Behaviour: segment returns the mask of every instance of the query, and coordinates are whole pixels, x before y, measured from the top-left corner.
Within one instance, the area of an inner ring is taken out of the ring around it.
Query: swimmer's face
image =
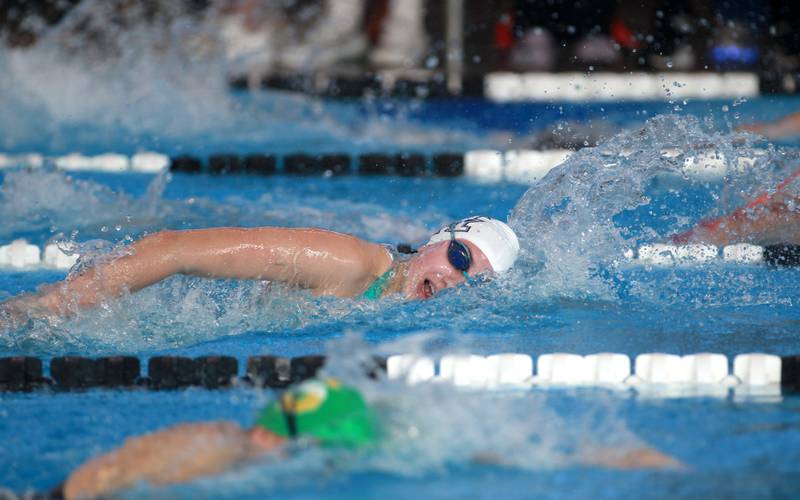
[[[447,249],[450,241],[444,241],[421,247],[416,255],[409,261],[408,274],[403,287],[403,293],[406,298],[413,299],[427,299],[444,289],[457,286],[465,282],[462,272],[454,268],[447,258]],[[471,276],[494,272],[483,252],[473,243],[460,239],[458,240],[468,247],[472,258],[472,262],[467,272]]]

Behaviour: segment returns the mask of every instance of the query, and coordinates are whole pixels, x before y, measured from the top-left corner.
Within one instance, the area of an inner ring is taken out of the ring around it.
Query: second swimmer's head
[[[475,276],[487,273],[503,273],[512,267],[518,256],[520,248],[518,238],[512,229],[502,221],[484,216],[473,216],[445,226],[434,233],[426,245],[420,248],[418,253],[409,264],[409,273],[403,288],[403,293],[409,298],[428,299],[443,289],[456,286]]]

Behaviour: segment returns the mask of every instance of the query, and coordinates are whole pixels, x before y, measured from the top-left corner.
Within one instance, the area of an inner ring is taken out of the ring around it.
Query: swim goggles
[[[462,273],[467,283],[472,284],[472,279],[467,272],[472,263],[472,259],[470,251],[468,247],[455,239],[455,224],[449,224],[450,239],[451,237],[447,250],[447,258],[449,262],[454,268]]]

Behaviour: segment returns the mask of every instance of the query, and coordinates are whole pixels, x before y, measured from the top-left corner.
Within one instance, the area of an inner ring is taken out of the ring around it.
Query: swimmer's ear
[[[410,244],[405,243],[401,243],[396,246],[398,253],[405,254],[412,254],[417,253],[417,250],[413,248]]]

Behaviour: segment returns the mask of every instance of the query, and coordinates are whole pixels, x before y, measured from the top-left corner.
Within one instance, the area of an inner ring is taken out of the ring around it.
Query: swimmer
[[[777,244],[800,244],[800,198],[795,194],[786,188],[800,176],[800,168],[779,184],[773,191],[760,194],[744,206],[725,216],[705,219],[688,231],[675,235],[671,239],[674,244],[705,243],[722,246],[734,243],[750,243],[762,245]]]
[[[12,330],[32,318],[66,315],[127,293],[132,293],[177,274],[214,278],[278,281],[309,290],[314,294],[374,300],[393,294],[400,294],[407,299],[428,299],[445,289],[457,286],[478,276],[503,273],[512,267],[519,253],[519,242],[513,230],[505,223],[489,217],[473,216],[441,228],[416,252],[405,260],[387,246],[364,241],[353,236],[315,228],[296,229],[271,227],[251,228],[219,228],[181,231],[162,231],[142,238],[128,247],[125,255],[87,269],[58,283],[42,287],[38,292],[13,298],[0,306],[0,325]]]
[[[380,423],[376,414],[357,389],[341,384],[337,379],[309,380],[290,389],[263,410],[253,426],[246,430],[231,422],[186,423],[163,430],[131,438],[115,450],[90,460],[76,469],[60,488],[65,499],[92,498],[111,494],[143,482],[158,486],[186,482],[204,476],[221,473],[233,467],[271,456],[277,459],[291,451],[285,446],[295,439],[309,445],[354,450],[367,450],[379,444],[381,432]],[[579,460],[586,465],[627,469],[638,468],[681,468],[680,462],[651,448],[626,450],[609,450],[588,454]],[[489,452],[472,458],[475,462],[502,464],[502,459]]]
[[[747,124],[737,127],[737,130],[745,131],[755,133],[771,139],[780,139],[800,135],[800,112],[787,115],[775,122],[768,122]]]

